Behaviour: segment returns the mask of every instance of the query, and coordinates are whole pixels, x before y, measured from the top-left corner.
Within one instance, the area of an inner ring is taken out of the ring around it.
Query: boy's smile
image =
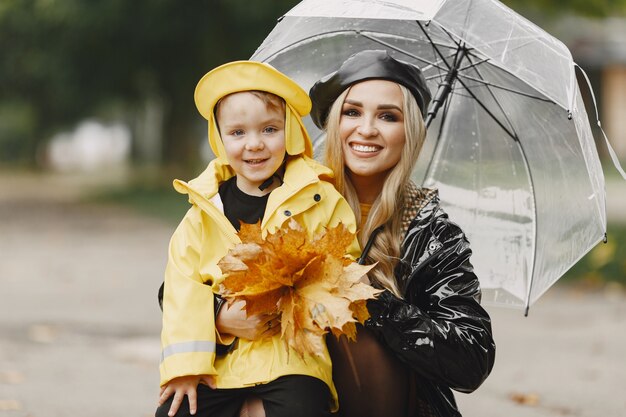
[[[262,192],[258,187],[279,169],[285,157],[285,111],[266,104],[260,98],[249,92],[240,92],[226,96],[221,100],[216,117],[228,161],[237,174],[237,185],[240,190],[250,195],[264,195],[271,191],[271,186]]]

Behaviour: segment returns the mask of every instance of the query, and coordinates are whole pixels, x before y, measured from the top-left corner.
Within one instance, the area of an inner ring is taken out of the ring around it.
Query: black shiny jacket
[[[404,295],[403,300],[386,290],[376,299],[368,301],[368,307],[371,317],[365,324],[400,360],[411,367],[415,379],[416,394],[421,402],[429,405],[432,413],[440,417],[461,416],[452,393],[451,389],[467,393],[477,389],[490,373],[495,359],[495,345],[492,335],[490,316],[479,304],[481,294],[478,280],[469,261],[471,250],[464,234],[458,226],[450,221],[447,215],[440,207],[439,199],[435,196],[420,210],[410,225],[402,246],[401,260],[398,264],[395,273]]]

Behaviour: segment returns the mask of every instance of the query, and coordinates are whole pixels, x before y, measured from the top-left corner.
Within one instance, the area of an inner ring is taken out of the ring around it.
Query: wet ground
[[[142,217],[125,208],[80,203],[79,198],[85,186],[90,187],[89,178],[44,177],[0,174],[0,417],[100,417],[123,416],[143,417],[153,415],[158,391],[158,375],[160,315],[155,298],[165,263],[167,244],[174,226],[155,219]],[[470,395],[458,394],[457,398],[465,417],[530,416],[616,417],[625,415],[626,400],[623,394],[626,377],[626,292],[619,285],[589,289],[557,285],[535,304],[526,319],[520,310],[491,309],[498,348],[496,365],[491,376],[478,391]],[[626,214],[624,186],[608,184],[609,219],[615,220]]]

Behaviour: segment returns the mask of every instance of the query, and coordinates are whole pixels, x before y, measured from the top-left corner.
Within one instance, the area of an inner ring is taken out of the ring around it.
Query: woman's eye
[[[353,109],[347,109],[342,112],[342,115],[350,117],[355,117],[359,116],[359,112],[357,110]]]
[[[398,120],[397,116],[393,114],[389,113],[384,113],[380,115],[380,117],[381,119],[389,122],[394,122]]]

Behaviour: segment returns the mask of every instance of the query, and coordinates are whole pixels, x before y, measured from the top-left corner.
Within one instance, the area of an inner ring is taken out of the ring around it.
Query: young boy
[[[332,177],[332,171],[312,160],[312,146],[301,119],[311,108],[310,98],[296,83],[267,64],[248,61],[238,61],[223,65],[207,73],[199,82],[195,94],[195,102],[200,113],[208,120],[209,142],[216,157],[199,177],[187,183],[177,180],[173,184],[179,193],[187,194],[192,205],[171,239],[165,277],[163,313],[161,376],[161,395],[156,416],[236,416],[246,397],[262,398],[266,416],[321,416],[337,409],[337,396],[332,380],[330,359],[326,350],[321,355],[300,357],[295,351],[288,351],[276,331],[268,331],[266,336],[256,340],[238,339],[227,354],[216,356],[216,346],[232,342],[215,330],[215,295],[223,278],[217,263],[239,240],[237,233],[241,222],[255,223],[260,220],[263,231],[273,233],[291,219],[295,219],[312,235],[342,222],[353,233],[356,229],[354,216],[348,204],[327,180]],[[358,250],[356,240],[348,252],[356,258]]]

